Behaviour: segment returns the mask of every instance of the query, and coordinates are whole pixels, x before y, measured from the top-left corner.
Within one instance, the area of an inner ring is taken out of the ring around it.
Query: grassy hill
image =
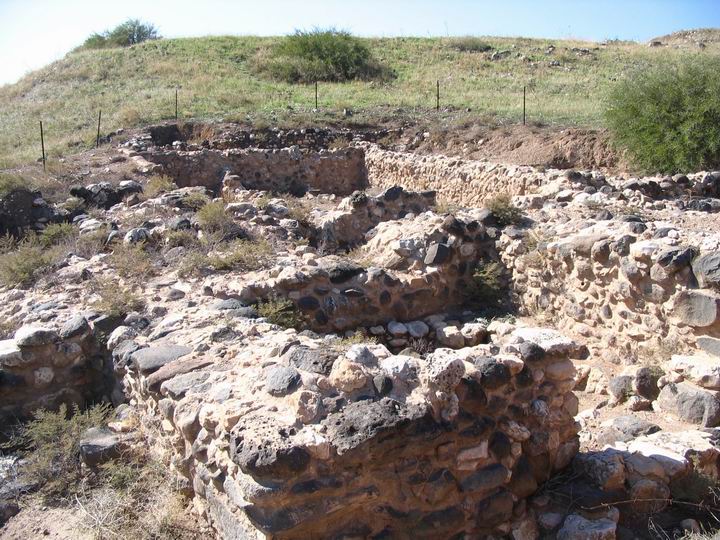
[[[377,121],[397,116],[434,120],[435,80],[441,81],[441,106],[453,108],[454,114],[513,122],[521,120],[523,86],[527,86],[528,119],[534,122],[593,127],[602,127],[604,99],[611,85],[629,69],[695,54],[719,54],[720,43],[710,42],[704,50],[669,47],[650,48],[646,45],[626,42],[595,43],[517,38],[486,38],[492,50],[485,52],[462,51],[464,40],[456,38],[394,38],[366,40],[376,57],[395,71],[397,77],[388,83],[360,82],[320,85],[320,113],[314,114],[314,87],[281,83],[260,78],[252,68],[253,61],[279,38],[239,37],[211,37],[150,41],[128,48],[77,51],[13,84],[0,87],[0,169],[36,159],[40,155],[38,121],[43,120],[49,153],[53,157],[87,148],[94,143],[98,108],[103,108],[103,133],[174,117],[175,86],[179,88],[181,118],[234,120],[256,124],[302,124],[342,120],[342,109],[347,107],[357,112],[353,120]]]

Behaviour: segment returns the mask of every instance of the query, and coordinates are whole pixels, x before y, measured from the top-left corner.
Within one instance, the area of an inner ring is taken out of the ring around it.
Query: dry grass
[[[165,175],[154,175],[149,178],[144,187],[143,193],[146,198],[153,198],[163,193],[177,189],[177,186],[169,176]]]
[[[155,273],[153,265],[153,259],[144,243],[132,244],[118,243],[113,247],[113,251],[107,258],[107,263],[111,267],[123,278],[134,281],[142,281]]]
[[[105,278],[96,278],[91,283],[91,290],[98,298],[92,305],[101,312],[111,316],[120,316],[135,311],[142,311],[145,305],[143,299],[130,290],[119,284],[113,280]]]
[[[195,249],[191,249],[189,253],[183,257],[178,272],[179,277],[198,276],[206,273],[228,271],[232,270],[245,272],[258,270],[271,266],[274,260],[273,255],[274,251],[272,245],[264,240],[236,240],[231,242],[222,242],[215,244],[202,243],[198,242]]]

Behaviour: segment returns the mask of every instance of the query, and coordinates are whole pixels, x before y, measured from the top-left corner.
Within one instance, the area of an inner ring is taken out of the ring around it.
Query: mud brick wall
[[[202,186],[214,189],[219,188],[226,173],[234,175],[244,188],[294,194],[299,197],[309,190],[348,196],[355,190],[363,190],[368,186],[363,150],[354,148],[302,152],[297,147],[278,150],[234,149],[221,151],[204,149],[196,151],[152,150],[140,154],[149,162],[160,165],[164,173],[172,178],[179,187]]]

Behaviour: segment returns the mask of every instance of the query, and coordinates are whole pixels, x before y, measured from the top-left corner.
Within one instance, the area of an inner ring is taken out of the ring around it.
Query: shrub
[[[304,321],[303,317],[298,309],[292,301],[284,298],[276,297],[272,297],[258,303],[257,307],[259,315],[265,318],[271,323],[286,328],[293,328],[298,329],[302,326]]]
[[[237,240],[231,243],[221,245],[222,250],[210,254],[200,251],[193,251],[184,258],[178,271],[179,277],[186,277],[192,275],[199,275],[211,269],[215,271],[227,271],[231,270],[252,271],[267,267],[272,263],[273,248],[267,241]]]
[[[340,31],[332,28],[307,31],[298,30],[293,34],[286,37],[270,51],[269,59],[264,59],[257,64],[258,69],[275,79],[291,83],[311,83],[317,81],[342,82],[359,79],[364,80],[390,77],[390,72],[375,60],[368,46],[360,39],[345,31]]]
[[[80,235],[76,238],[73,252],[78,256],[87,259],[102,252],[107,242],[108,232],[103,228]]]
[[[153,198],[163,193],[177,189],[177,186],[169,176],[163,175],[153,175],[148,180],[143,191],[145,196],[149,198]]]
[[[34,413],[33,419],[20,427],[18,433],[12,438],[11,445],[23,448],[27,451],[27,464],[24,470],[33,480],[41,485],[41,494],[50,499],[67,494],[80,479],[79,442],[82,435],[88,428],[101,426],[109,415],[111,407],[105,404],[97,405],[83,412],[75,405],[70,414],[66,405],[62,403],[57,412],[41,410]]]
[[[210,202],[210,198],[206,195],[202,193],[196,192],[192,192],[184,196],[181,200],[181,204],[185,207],[196,211],[203,207]]]
[[[472,307],[479,309],[488,309],[492,311],[500,306],[505,296],[505,290],[502,283],[502,278],[503,268],[500,263],[493,261],[479,265],[475,270],[471,279],[466,286],[464,293],[467,303]]]
[[[487,200],[486,206],[492,213],[500,227],[504,227],[509,225],[518,223],[522,218],[522,214],[521,210],[512,204],[510,196],[506,194],[502,194],[494,197],[488,201]]]
[[[141,279],[153,274],[153,267],[151,255],[146,251],[144,243],[132,244],[121,243],[115,246],[107,261],[110,266],[115,269],[120,276],[127,279]]]
[[[136,311],[141,311],[144,307],[144,301],[128,289],[121,286],[115,281],[104,278],[97,278],[91,284],[91,290],[100,297],[95,303],[95,307],[101,312],[111,316],[119,316]]]
[[[129,19],[113,29],[98,33],[94,33],[85,40],[82,48],[92,49],[96,49],[112,47],[126,47],[146,41],[160,38],[157,28],[152,24],[143,22],[138,19]]]
[[[3,197],[15,190],[22,189],[29,189],[28,182],[18,175],[6,173],[0,173],[0,197]]]
[[[693,59],[684,59],[682,63],[664,64],[633,73],[617,84],[610,93],[606,119],[616,145],[626,150],[635,165],[644,171],[665,173],[690,172],[717,166],[720,162],[720,132],[717,128],[720,123],[720,57],[697,57]]]
[[[237,228],[232,218],[226,213],[224,203],[221,199],[206,204],[199,209],[197,213],[197,219],[202,229],[205,233],[223,238]]]
[[[184,247],[191,247],[199,245],[199,240],[194,232],[189,230],[179,230],[177,231],[169,231],[166,236],[165,240],[167,248],[172,248],[181,246]]]
[[[39,237],[40,243],[46,247],[60,244],[74,239],[78,233],[78,229],[69,223],[49,224],[42,232]]]
[[[41,271],[48,267],[53,261],[52,253],[35,240],[31,239],[20,243],[16,250],[0,255],[0,283],[5,286],[10,287],[26,287],[32,284],[36,279]]]
[[[486,52],[492,50],[492,46],[480,38],[471,36],[462,36],[460,37],[452,38],[448,40],[448,46],[451,48],[461,52]]]

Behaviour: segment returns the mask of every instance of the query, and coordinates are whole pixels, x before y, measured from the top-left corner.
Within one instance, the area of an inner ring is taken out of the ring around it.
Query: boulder
[[[662,411],[675,414],[683,420],[701,425],[705,427],[713,427],[720,424],[720,401],[716,392],[708,391],[686,382],[680,383],[670,383],[663,387],[656,402]]]
[[[706,327],[712,325],[718,319],[718,295],[708,290],[687,290],[681,292],[676,296],[672,312],[672,316],[688,326],[697,327]]]
[[[159,369],[163,366],[181,357],[190,353],[192,349],[186,346],[170,344],[164,345],[157,345],[135,351],[131,355],[132,366],[144,375],[147,375]]]
[[[80,457],[84,464],[90,467],[96,467],[101,464],[119,457],[128,447],[128,437],[123,435],[117,434],[107,428],[89,428],[83,435],[79,443]]]
[[[701,287],[716,288],[720,287],[720,251],[714,251],[700,256],[695,259],[692,264],[693,271]]]
[[[606,518],[595,520],[589,520],[577,514],[571,514],[565,520],[562,527],[557,534],[557,540],[615,540],[617,524],[613,520]]]
[[[720,358],[697,355],[692,356],[684,355],[673,355],[669,364],[669,368],[674,371],[681,374],[687,379],[704,388],[715,390],[720,390]]]
[[[42,326],[29,325],[22,327],[15,332],[15,340],[19,348],[42,346],[47,345],[58,341],[59,337],[57,333],[53,330]]]

